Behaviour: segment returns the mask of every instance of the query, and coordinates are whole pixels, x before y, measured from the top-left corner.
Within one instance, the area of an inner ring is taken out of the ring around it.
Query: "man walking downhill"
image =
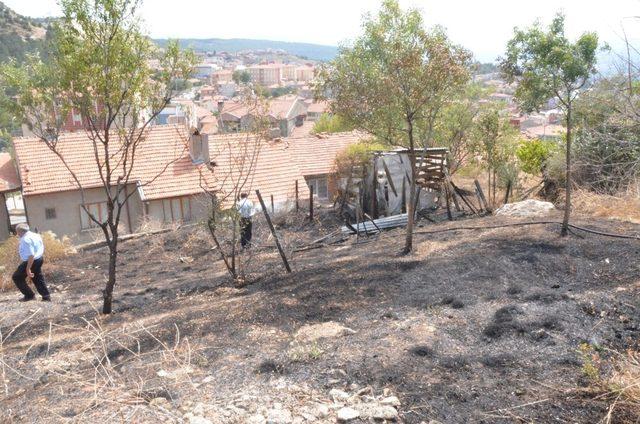
[[[28,224],[20,224],[16,226],[16,231],[19,238],[19,243],[18,252],[22,262],[12,276],[14,283],[24,296],[20,301],[25,302],[35,299],[35,294],[27,283],[27,277],[32,280],[43,301],[50,301],[50,294],[46,285],[42,271],[44,248],[42,237],[38,234],[30,231]]]
[[[244,248],[250,245],[251,240],[252,236],[252,217],[255,213],[254,209],[253,204],[248,198],[247,193],[241,193],[240,198],[236,206],[238,211],[240,215],[240,230],[241,246]]]

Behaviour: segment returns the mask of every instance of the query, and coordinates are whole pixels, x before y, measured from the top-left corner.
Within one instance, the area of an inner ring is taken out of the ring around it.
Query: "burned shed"
[[[342,177],[341,182],[343,195],[340,206],[343,210],[355,217],[356,213],[375,219],[379,217],[390,216],[406,213],[406,203],[410,197],[411,167],[410,152],[406,149],[395,149],[395,150],[375,152],[364,166],[354,166],[349,175]],[[421,150],[415,154],[416,172],[416,212],[437,206],[441,196],[442,184],[445,179],[447,165],[446,160],[447,148],[428,148]]]

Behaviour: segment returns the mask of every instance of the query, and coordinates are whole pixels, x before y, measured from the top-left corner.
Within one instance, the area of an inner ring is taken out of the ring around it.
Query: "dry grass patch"
[[[606,423],[615,422],[634,422],[634,416],[636,421],[640,418],[640,352],[629,351],[623,354],[616,354],[613,361],[613,370],[610,376],[606,381],[609,392],[606,394],[613,397],[606,419]]]
[[[630,350],[622,353],[606,349],[597,349],[590,345],[582,344],[579,350],[583,362],[582,369],[583,374],[590,382],[589,390],[594,394],[594,400],[606,401],[608,405],[607,413],[601,422],[606,423],[637,423],[640,418],[640,352]],[[604,350],[612,355],[609,360],[604,360],[601,354]]]
[[[18,255],[18,237],[11,237],[0,244],[0,291],[3,291],[12,286],[11,276],[20,263],[20,259]],[[45,248],[45,259],[49,262],[54,262],[71,254],[74,250],[69,239],[65,237],[61,240],[52,232],[41,233]]]
[[[596,217],[602,217],[636,223],[640,223],[640,198],[629,194],[615,196],[600,194],[580,190],[575,193],[573,200],[573,205],[576,210]]]

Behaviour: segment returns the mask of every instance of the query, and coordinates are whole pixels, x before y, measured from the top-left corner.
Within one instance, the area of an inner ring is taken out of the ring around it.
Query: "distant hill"
[[[48,27],[48,20],[44,19],[35,19],[23,16],[18,14],[0,2],[0,63],[12,58],[18,61],[23,61],[27,53],[42,51],[44,43],[47,37]]]
[[[278,49],[283,50],[293,55],[312,60],[323,61],[327,61],[333,59],[337,53],[337,47],[332,46],[304,43],[261,40],[245,39],[181,39],[180,43],[182,47],[188,47],[193,49],[197,52],[215,52],[225,51],[231,53],[235,53],[245,50],[255,50]],[[164,39],[156,39],[155,42],[161,47],[165,46],[168,40]]]

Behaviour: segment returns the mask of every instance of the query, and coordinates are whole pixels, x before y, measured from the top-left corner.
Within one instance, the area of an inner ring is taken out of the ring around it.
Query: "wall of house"
[[[61,238],[65,236],[69,237],[73,243],[78,244],[100,239],[102,235],[101,229],[83,229],[81,221],[81,196],[79,190],[45,194],[24,196],[24,201],[28,222],[31,228],[36,229],[40,232],[51,231]],[[142,207],[135,185],[131,184],[127,189],[128,194],[134,192],[127,203],[132,226],[134,231],[141,221]],[[102,202],[106,201],[103,188],[85,189],[85,202],[89,204]],[[128,221],[126,211],[122,212],[120,232],[124,234],[129,233]],[[55,209],[55,217],[46,217],[46,209]]]
[[[185,220],[187,223],[200,221],[206,219],[208,215],[209,205],[210,199],[208,195],[204,194],[184,196],[165,199],[152,200],[145,202],[146,215],[143,219],[147,220],[154,225],[171,225],[177,223],[184,223],[184,221],[180,221],[171,216],[165,209],[166,203],[172,200],[182,200],[183,207],[188,202],[190,213],[190,219]]]
[[[5,194],[0,194],[0,200],[2,200],[2,204],[0,204],[0,241],[4,241],[9,238],[10,234],[9,227],[10,225],[6,199]]]

